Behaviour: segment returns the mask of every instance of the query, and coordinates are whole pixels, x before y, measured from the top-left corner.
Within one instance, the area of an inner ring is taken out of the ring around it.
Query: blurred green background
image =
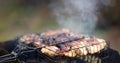
[[[41,32],[39,31],[49,29],[53,29],[57,28],[58,24],[57,26],[57,23],[56,23],[54,18],[50,16],[51,12],[50,14],[50,9],[48,7],[49,1],[45,0],[47,1],[41,0],[34,0],[36,1],[32,0],[0,0],[0,41],[3,41],[8,40],[15,37],[16,36],[27,33]]]

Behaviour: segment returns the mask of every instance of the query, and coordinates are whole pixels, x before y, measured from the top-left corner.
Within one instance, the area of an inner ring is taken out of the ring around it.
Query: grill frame
[[[17,59],[19,60],[19,56],[25,53],[28,53],[33,51],[37,51],[38,54],[38,60],[40,55],[41,56],[53,62],[57,62],[58,63],[61,60],[61,58],[63,58],[62,56],[58,56],[58,57],[53,58],[49,56],[44,54],[39,50],[39,48],[35,48],[35,47],[30,47],[28,45],[26,45],[20,42],[18,42],[18,44],[15,49],[9,54],[8,55],[5,55],[0,57],[0,62],[9,62],[9,61],[13,61]],[[110,42],[109,41],[106,41],[107,44],[105,48],[99,52],[102,52],[106,50],[110,47]],[[50,44],[50,46],[58,44],[57,42],[56,44]],[[68,58],[68,59],[71,59],[69,61],[72,61],[72,59],[74,59],[74,58]],[[7,58],[8,58],[8,60],[3,60]],[[45,48],[45,46],[42,47],[40,48]],[[60,42],[60,43],[63,43],[63,42]],[[84,47],[87,47],[87,46],[84,46]],[[88,55],[91,55],[91,54],[88,54]],[[1,59],[1,58],[3,58]],[[39,34],[40,35],[40,34]],[[17,40],[18,40],[18,39]],[[67,42],[67,41],[66,41]],[[82,48],[82,47],[81,47]],[[9,57],[9,58],[8,58]],[[66,57],[65,57],[66,58]],[[12,58],[13,58],[13,59]],[[12,59],[12,60],[11,59]]]

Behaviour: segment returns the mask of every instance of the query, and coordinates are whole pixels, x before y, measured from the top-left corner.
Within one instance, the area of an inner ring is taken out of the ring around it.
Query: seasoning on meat
[[[49,56],[61,56],[74,57],[78,55],[87,55],[88,53],[92,54],[96,53],[105,48],[106,44],[106,41],[103,39],[95,38],[97,37],[88,36],[81,34],[76,34],[66,29],[61,29],[63,30],[58,30],[52,31],[52,30],[45,32],[41,33],[40,35],[36,34],[28,34],[24,35],[19,38],[19,42],[23,43],[27,45],[32,44],[32,46],[36,46],[35,47],[40,49],[41,52]]]

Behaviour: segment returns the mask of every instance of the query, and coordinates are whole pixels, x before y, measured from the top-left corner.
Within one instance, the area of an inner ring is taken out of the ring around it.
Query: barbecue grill
[[[17,59],[19,60],[20,56],[23,54],[35,51],[37,51],[38,56],[38,60],[41,60],[40,56],[41,57],[45,59],[48,59],[49,61],[59,63],[57,62],[62,62],[64,57],[64,61],[74,62],[72,61],[75,60],[78,62],[78,60],[84,60],[89,62],[94,61],[99,61],[100,63],[101,59],[107,58],[108,57],[108,53],[107,56],[105,53],[104,57],[100,57],[100,55],[96,54],[89,54],[85,56],[85,55],[78,56],[74,58],[65,57],[59,56],[55,57],[51,57],[47,55],[42,53],[39,49],[40,48],[37,48],[30,46],[24,44],[20,42],[18,42],[18,44],[15,48],[11,53],[0,57],[0,63],[4,62],[8,62],[13,61]],[[109,47],[109,42],[107,42],[107,44],[106,48],[100,51],[101,53],[108,49]],[[95,59],[87,60],[90,58],[94,58]],[[83,47],[87,47],[89,46],[85,46]],[[46,47],[44,46],[45,47],[40,47],[42,48]],[[51,44],[54,45],[56,44]],[[59,54],[58,52],[57,54]]]
[[[64,52],[68,52],[72,50],[76,50],[77,49],[86,47],[87,49],[87,47],[96,45],[102,43],[102,42],[94,44],[87,45],[80,47],[68,50],[62,51],[58,53],[53,50],[49,49],[48,50],[53,52],[57,54],[57,56],[52,57],[48,55],[43,53],[41,50],[43,48],[47,49],[46,46],[46,45],[41,45],[43,46],[36,47],[31,44],[28,45],[23,42],[29,42],[29,41],[19,42],[19,39],[21,38],[17,38],[16,40],[18,43],[18,44],[11,53],[3,56],[0,56],[0,63],[13,61],[16,60],[21,60],[18,62],[26,63],[27,60],[20,59],[23,57],[21,57],[22,55],[27,56],[27,52],[28,54],[32,52],[36,52],[37,56],[36,54],[37,58],[36,57],[37,61],[42,62],[44,59],[44,63],[47,63],[45,62],[47,58],[47,62],[48,61],[52,63],[54,62],[55,63],[55,62],[58,63],[80,63],[82,61],[83,63],[83,61],[87,63],[101,63],[101,60],[109,57],[109,51],[108,49],[110,48],[109,44],[110,46],[110,42],[108,41],[106,41],[106,47],[105,45],[104,49],[100,50],[99,53],[96,53],[92,54],[88,53],[87,55],[78,55],[74,57],[68,57],[59,55],[59,54]],[[69,42],[75,41],[80,39],[82,38],[74,38],[76,39],[72,39],[61,41],[50,43],[48,43],[46,44],[50,46],[54,46],[55,45],[64,43]],[[39,36],[42,34],[35,34]],[[31,41],[34,42],[34,39]],[[34,36],[33,38],[35,38]]]

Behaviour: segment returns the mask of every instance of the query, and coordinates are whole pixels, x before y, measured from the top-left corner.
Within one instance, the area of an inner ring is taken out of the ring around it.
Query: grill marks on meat
[[[43,53],[48,55],[49,56],[61,56],[74,57],[78,55],[87,55],[88,53],[92,54],[96,53],[105,48],[106,44],[105,40],[94,37],[87,36],[80,34],[75,34],[66,29],[61,29],[63,30],[50,31],[44,32],[39,35],[37,34],[30,34],[24,35],[19,38],[19,42],[23,43],[27,45],[33,44],[31,45],[37,47],[35,48],[40,48],[40,51]]]
[[[41,49],[42,53],[46,54],[50,56],[57,56],[60,50],[58,47],[54,46],[46,46],[46,47]]]

